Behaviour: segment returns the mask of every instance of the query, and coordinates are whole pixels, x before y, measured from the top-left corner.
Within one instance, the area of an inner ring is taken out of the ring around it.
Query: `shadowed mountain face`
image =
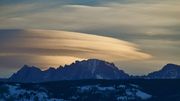
[[[18,81],[24,81],[25,79],[25,83],[27,81],[33,81],[37,82],[40,78],[41,80],[42,71],[38,68],[33,66],[31,67],[27,67],[29,66],[25,65],[15,74],[14,75],[14,80],[17,76],[18,78],[17,82]]]
[[[50,68],[44,71],[41,71],[39,68],[35,67],[30,67],[26,65],[23,66],[18,72],[14,74],[10,77],[10,81],[17,82],[40,82],[49,81],[68,80],[72,80],[91,79],[126,79],[130,76],[123,71],[118,69],[113,63],[109,63],[105,61],[94,59],[88,59],[90,60],[76,61],[77,62],[70,64],[72,65],[65,65],[64,67],[60,67],[56,69],[54,68]]]
[[[178,78],[179,80],[180,76],[180,66],[178,65],[172,64],[168,64],[164,66],[161,70],[153,72],[148,74],[147,78],[152,79],[177,79]]]
[[[32,66],[32,67],[25,65],[16,73],[12,75],[9,79],[10,81],[15,82],[35,82],[33,83],[40,82],[54,81],[65,80],[74,80],[93,79],[105,79],[109,80],[126,79],[179,79],[180,77],[180,66],[178,65],[172,64],[168,64],[164,66],[161,70],[150,73],[146,76],[138,76],[140,77],[134,76],[130,76],[122,70],[121,70],[112,63],[107,62],[102,60],[94,59],[87,59],[89,60],[77,61],[76,62],[69,65],[65,65],[64,67],[60,66],[60,67],[56,69],[51,67],[48,69],[44,71],[41,70],[37,67]]]

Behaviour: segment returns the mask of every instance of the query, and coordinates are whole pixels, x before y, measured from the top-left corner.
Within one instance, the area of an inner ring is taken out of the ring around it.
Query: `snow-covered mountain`
[[[161,70],[153,72],[148,74],[146,78],[151,79],[180,79],[180,65],[172,64],[168,64],[164,66]]]
[[[50,68],[44,71],[41,70],[37,67],[32,66],[32,67],[25,65],[16,73],[12,75],[9,79],[10,81],[17,82],[40,82],[49,81],[68,80],[72,80],[91,79],[125,79],[129,78],[129,75],[127,74],[122,70],[121,70],[118,68],[112,63],[96,59],[87,59],[89,60],[77,61],[75,62],[70,65],[66,65],[63,67],[60,66],[60,67],[56,69],[54,68]]]

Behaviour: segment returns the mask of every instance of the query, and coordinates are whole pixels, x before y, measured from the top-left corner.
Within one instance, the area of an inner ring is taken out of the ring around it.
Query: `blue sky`
[[[22,54],[17,53],[16,48],[18,47],[12,47],[12,42],[17,46],[25,41],[28,46],[31,42],[27,40],[29,35],[36,33],[35,29],[48,30],[64,31],[63,33],[69,32],[73,32],[76,34],[68,36],[78,38],[84,35],[90,35],[86,37],[90,37],[92,35],[96,35],[96,37],[100,37],[113,38],[112,40],[119,40],[120,42],[118,46],[115,46],[111,43],[112,46],[117,47],[122,47],[122,41],[128,43],[127,47],[131,47],[134,56],[138,52],[145,54],[149,56],[148,58],[141,58],[141,55],[136,57],[140,57],[139,59],[135,59],[122,57],[123,52],[117,54],[121,54],[119,58],[114,58],[110,50],[109,56],[105,57],[100,53],[95,55],[91,54],[85,52],[86,55],[78,56],[78,53],[67,53],[63,51],[55,57],[54,55],[50,54],[43,54],[43,56],[46,56],[46,60],[54,61],[55,58],[61,61],[68,58],[69,63],[77,59],[85,59],[95,57],[103,59],[114,62],[118,66],[125,70],[127,72],[133,74],[147,74],[148,72],[160,69],[162,66],[168,63],[173,63],[180,64],[179,59],[180,61],[180,32],[179,34],[180,28],[180,0],[85,0],[37,0],[1,0],[0,3],[0,43],[1,47],[0,54],[0,73],[3,77],[8,76],[13,72],[17,70],[24,64],[34,65],[39,66],[42,68],[46,68],[49,66],[54,66],[58,67],[58,63],[47,63],[45,64],[41,63],[42,59],[36,58],[33,55],[38,53],[33,50],[30,55],[28,50]],[[57,36],[63,36],[62,31],[59,35],[49,34],[48,37]],[[83,47],[75,44],[73,48],[78,49]],[[66,62],[59,62],[59,65],[64,65]],[[95,50],[98,48],[89,46],[91,49]],[[109,45],[107,41],[103,41],[105,45]],[[58,43],[61,45],[60,49],[64,48],[62,43]],[[77,33],[82,33],[79,37]],[[47,50],[47,45],[43,47]],[[71,48],[67,51],[72,51],[72,46]],[[119,53],[122,50],[117,49]],[[46,51],[45,53],[50,53],[50,51]],[[34,49],[38,47],[30,47]],[[85,41],[85,36],[84,39],[79,38]],[[102,48],[107,52],[108,50]],[[13,51],[6,51],[10,49]],[[17,30],[11,30],[13,29],[19,29]],[[26,47],[21,47],[24,49]],[[67,42],[69,43],[69,39]]]

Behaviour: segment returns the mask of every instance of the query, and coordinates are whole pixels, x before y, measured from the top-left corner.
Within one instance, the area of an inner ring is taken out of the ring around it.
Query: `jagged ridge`
[[[32,66],[32,67],[25,65],[16,73],[12,75],[9,79],[9,81],[16,82],[43,82],[50,81],[69,80],[74,80],[93,79],[105,79],[109,80],[120,79],[180,79],[180,66],[178,65],[172,64],[168,64],[164,66],[161,70],[150,73],[148,75],[144,76],[130,76],[122,70],[121,70],[112,63],[107,62],[102,60],[94,59],[90,59],[86,60],[80,61],[75,61],[75,62],[69,65],[65,65],[64,67],[60,66],[58,69],[50,67],[49,69],[43,71],[41,70],[37,67]]]
[[[50,68],[44,71],[41,70],[37,67],[33,67],[35,66],[30,67],[26,65],[23,66],[18,72],[14,74],[10,77],[10,81],[21,82],[40,82],[49,81],[68,80],[72,80],[91,79],[125,79],[129,78],[129,75],[127,74],[122,70],[121,70],[112,63],[96,59],[87,59],[89,60],[77,61],[76,62],[69,65],[65,65],[64,67],[60,66],[60,67],[56,69],[54,68]]]

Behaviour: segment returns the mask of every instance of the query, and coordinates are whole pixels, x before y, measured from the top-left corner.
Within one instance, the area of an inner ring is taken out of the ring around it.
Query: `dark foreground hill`
[[[180,80],[176,79],[172,80],[143,80],[137,79],[135,80],[88,80],[66,81],[53,82],[39,83],[24,83],[26,84],[20,83],[0,83],[0,101],[180,101]]]

